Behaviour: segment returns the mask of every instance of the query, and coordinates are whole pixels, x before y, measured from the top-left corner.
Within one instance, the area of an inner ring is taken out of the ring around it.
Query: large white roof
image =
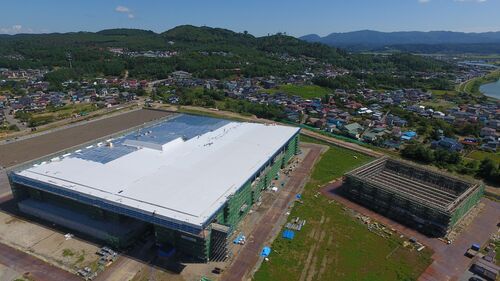
[[[133,151],[108,162],[101,162],[67,155],[28,168],[16,174],[76,192],[106,200],[122,206],[137,209],[199,227],[204,225],[227,200],[228,196],[233,194],[253,176],[299,129],[291,127],[248,123],[228,122],[217,129],[186,140],[178,137],[163,144],[149,146],[138,141],[125,141],[122,146],[133,147]],[[109,145],[100,149],[116,149]]]

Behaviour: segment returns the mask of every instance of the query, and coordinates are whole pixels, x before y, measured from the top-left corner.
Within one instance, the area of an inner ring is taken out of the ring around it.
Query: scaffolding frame
[[[418,229],[422,232],[434,236],[445,236],[453,226],[457,224],[465,214],[478,203],[484,192],[484,185],[480,182],[469,182],[441,172],[431,170],[415,164],[404,161],[383,157],[362,166],[346,174],[346,183],[342,189],[343,193],[348,197],[380,213]]]

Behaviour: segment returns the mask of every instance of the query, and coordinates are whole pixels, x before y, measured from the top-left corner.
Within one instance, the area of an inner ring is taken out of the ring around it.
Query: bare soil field
[[[167,116],[172,113],[161,111],[143,109],[134,111],[111,117],[83,123],[80,125],[30,138],[2,145],[0,145],[0,166],[9,167],[42,157],[89,141],[109,135]]]

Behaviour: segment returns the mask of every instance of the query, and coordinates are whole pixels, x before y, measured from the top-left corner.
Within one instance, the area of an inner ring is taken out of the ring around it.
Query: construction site
[[[484,192],[484,185],[479,182],[470,182],[403,161],[383,157],[362,166],[346,174],[344,184],[341,191],[346,197],[396,221],[411,227],[431,237],[445,237],[480,200]]]
[[[25,163],[9,170],[9,179],[13,194],[20,211],[97,239],[116,248],[125,248],[147,233],[153,232],[159,256],[166,257],[177,255],[203,262],[224,260],[228,254],[229,237],[254,204],[261,200],[261,192],[269,187],[280,171],[299,152],[298,143],[299,129],[285,126],[235,122],[227,120],[183,114],[172,114],[160,119],[104,139],[99,139]]]

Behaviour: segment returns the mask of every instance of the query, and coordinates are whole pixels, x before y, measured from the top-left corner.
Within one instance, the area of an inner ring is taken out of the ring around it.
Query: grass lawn
[[[263,92],[267,92],[272,94],[277,93],[285,93],[289,95],[294,95],[299,96],[305,99],[322,98],[326,95],[333,92],[329,89],[315,85],[290,85],[281,85],[275,89],[263,90]]]
[[[421,104],[427,107],[432,107],[435,109],[443,111],[456,107],[456,103],[452,102],[440,98],[436,98],[429,101],[424,102]]]
[[[495,161],[496,162],[500,163],[500,152],[496,152],[498,153],[483,151],[475,150],[467,155],[467,158],[471,158],[472,159],[481,161],[486,158],[489,158]]]
[[[445,95],[452,96],[456,96],[457,92],[453,90],[431,90],[432,94],[437,97],[441,97]]]
[[[331,202],[323,196],[314,197],[319,187],[342,175],[346,172],[371,160],[368,156],[331,145],[314,168],[310,181],[306,186],[303,195],[303,204],[297,203],[291,213],[290,218],[299,217],[308,221],[301,231],[297,231],[294,239],[290,241],[279,236],[273,243],[269,262],[264,262],[254,277],[255,281],[286,280],[329,280],[343,281],[416,280],[430,263],[430,253],[425,251],[419,252],[409,250],[401,246],[402,242],[399,238],[383,238],[369,231],[367,227],[344,211],[341,205]],[[309,141],[309,138],[302,138],[302,141]]]

